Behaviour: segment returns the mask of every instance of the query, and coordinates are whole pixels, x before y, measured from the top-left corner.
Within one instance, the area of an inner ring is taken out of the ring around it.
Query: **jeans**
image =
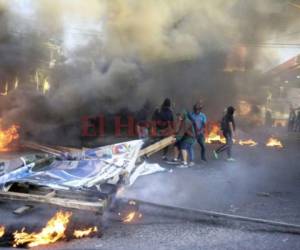
[[[232,149],[233,141],[231,133],[227,132],[224,132],[223,134],[226,140],[226,144],[223,145],[216,150],[217,153],[220,153],[226,150],[228,158],[231,158],[232,156]]]
[[[191,162],[195,161],[194,160],[194,144],[195,143],[191,144],[191,146],[188,150],[188,155]]]
[[[188,155],[189,161],[191,161],[191,163],[194,159],[193,147],[194,143],[186,143],[182,142],[180,146],[181,151],[182,150],[186,150]],[[182,158],[182,155],[181,156]]]
[[[205,142],[205,138],[204,134],[200,133],[202,134],[198,134],[196,138],[197,143],[200,145],[201,153],[201,160],[207,161],[206,160],[206,151]],[[193,149],[194,144],[193,144],[189,152],[189,156],[192,162],[193,160],[194,162],[194,147]]]

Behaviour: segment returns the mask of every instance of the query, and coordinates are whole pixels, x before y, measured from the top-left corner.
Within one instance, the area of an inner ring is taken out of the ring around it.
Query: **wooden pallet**
[[[0,191],[0,201],[22,201],[27,206],[31,206],[37,203],[43,204],[47,204],[65,208],[75,209],[88,211],[92,212],[96,212],[102,214],[108,205],[109,205],[110,197],[97,192],[87,193],[89,192],[71,191],[51,190],[51,189],[39,187],[29,187],[7,192]]]

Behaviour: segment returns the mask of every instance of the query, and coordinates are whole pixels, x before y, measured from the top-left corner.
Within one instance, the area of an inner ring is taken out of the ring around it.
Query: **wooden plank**
[[[13,213],[17,215],[21,215],[30,210],[34,208],[33,207],[32,205],[26,205],[22,206],[14,210]]]
[[[149,156],[157,152],[170,145],[174,143],[176,139],[175,138],[174,136],[170,136],[170,137],[165,138],[143,149],[139,152],[139,157],[144,156]]]
[[[48,146],[46,146],[39,144],[31,142],[24,142],[23,141],[22,146],[36,150],[42,151],[43,152],[52,154],[57,156],[61,156],[62,153],[64,153],[64,151],[58,150]]]
[[[69,147],[59,146],[54,146],[56,147],[52,147],[55,149],[71,153],[77,154],[82,153],[82,149]]]
[[[55,197],[48,197],[44,195],[37,195],[21,193],[13,192],[0,192],[0,200],[16,200],[18,201],[38,203],[55,205],[58,206],[66,208],[70,208],[74,209],[90,211],[95,212],[103,212],[107,205],[107,201],[105,200],[100,200],[92,202],[88,201],[83,201],[70,199],[66,199]]]

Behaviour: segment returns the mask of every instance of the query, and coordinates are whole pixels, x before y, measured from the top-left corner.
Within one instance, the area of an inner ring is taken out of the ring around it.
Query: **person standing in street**
[[[154,113],[152,117],[152,119],[154,122],[155,126],[157,130],[157,135],[160,140],[165,138],[171,135],[174,130],[174,117],[173,112],[171,108],[171,100],[167,97],[162,104],[160,109],[157,109]],[[168,160],[167,156],[169,148],[170,147],[165,147],[163,151],[162,160],[166,161]]]
[[[202,112],[203,106],[201,102],[197,102],[194,106],[193,108],[193,112],[189,113],[189,117],[193,123],[196,136],[196,140],[200,146],[201,150],[201,160],[205,162],[207,162],[206,156],[205,137],[205,130],[207,122],[207,118],[205,114]],[[193,161],[194,156],[193,147],[191,150],[191,157]]]
[[[214,151],[213,152],[215,159],[218,159],[221,152],[226,151],[227,153],[227,160],[230,161],[236,161],[234,160],[236,159],[232,158],[232,151],[233,139],[235,135],[235,123],[234,116],[235,108],[231,106],[227,108],[227,112],[226,113],[223,117],[221,123],[221,128],[224,136],[226,140],[226,144],[223,145]]]
[[[174,146],[174,157],[173,162],[175,163],[179,163],[179,158],[181,155],[182,159],[182,163],[183,164],[178,167],[185,168],[189,166],[192,166],[193,164],[188,164],[188,160],[191,163],[190,152],[195,140],[195,135],[194,126],[192,122],[188,117],[188,114],[185,110],[182,114],[178,114],[176,130],[176,142]]]

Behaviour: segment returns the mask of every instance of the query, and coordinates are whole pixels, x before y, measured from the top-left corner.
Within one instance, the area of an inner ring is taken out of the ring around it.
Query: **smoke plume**
[[[76,144],[80,134],[80,119],[81,115],[113,114],[123,110],[134,112],[140,110],[148,101],[154,107],[160,104],[165,97],[170,97],[174,101],[176,110],[189,109],[196,100],[203,99],[205,104],[205,110],[210,117],[216,118],[220,116],[225,105],[234,105],[239,98],[253,92],[259,82],[259,72],[275,64],[278,60],[276,53],[268,53],[259,46],[263,43],[283,37],[289,40],[300,18],[300,11],[285,1],[276,0],[254,1],[236,0],[232,1],[166,0],[85,0],[31,0],[17,1],[1,0],[0,5],[0,61],[1,93],[8,85],[8,94],[0,97],[1,114],[7,124],[14,122],[19,123],[28,136],[37,140]],[[38,81],[46,81],[51,85],[49,91],[45,91]],[[18,87],[14,84],[18,78]]]

